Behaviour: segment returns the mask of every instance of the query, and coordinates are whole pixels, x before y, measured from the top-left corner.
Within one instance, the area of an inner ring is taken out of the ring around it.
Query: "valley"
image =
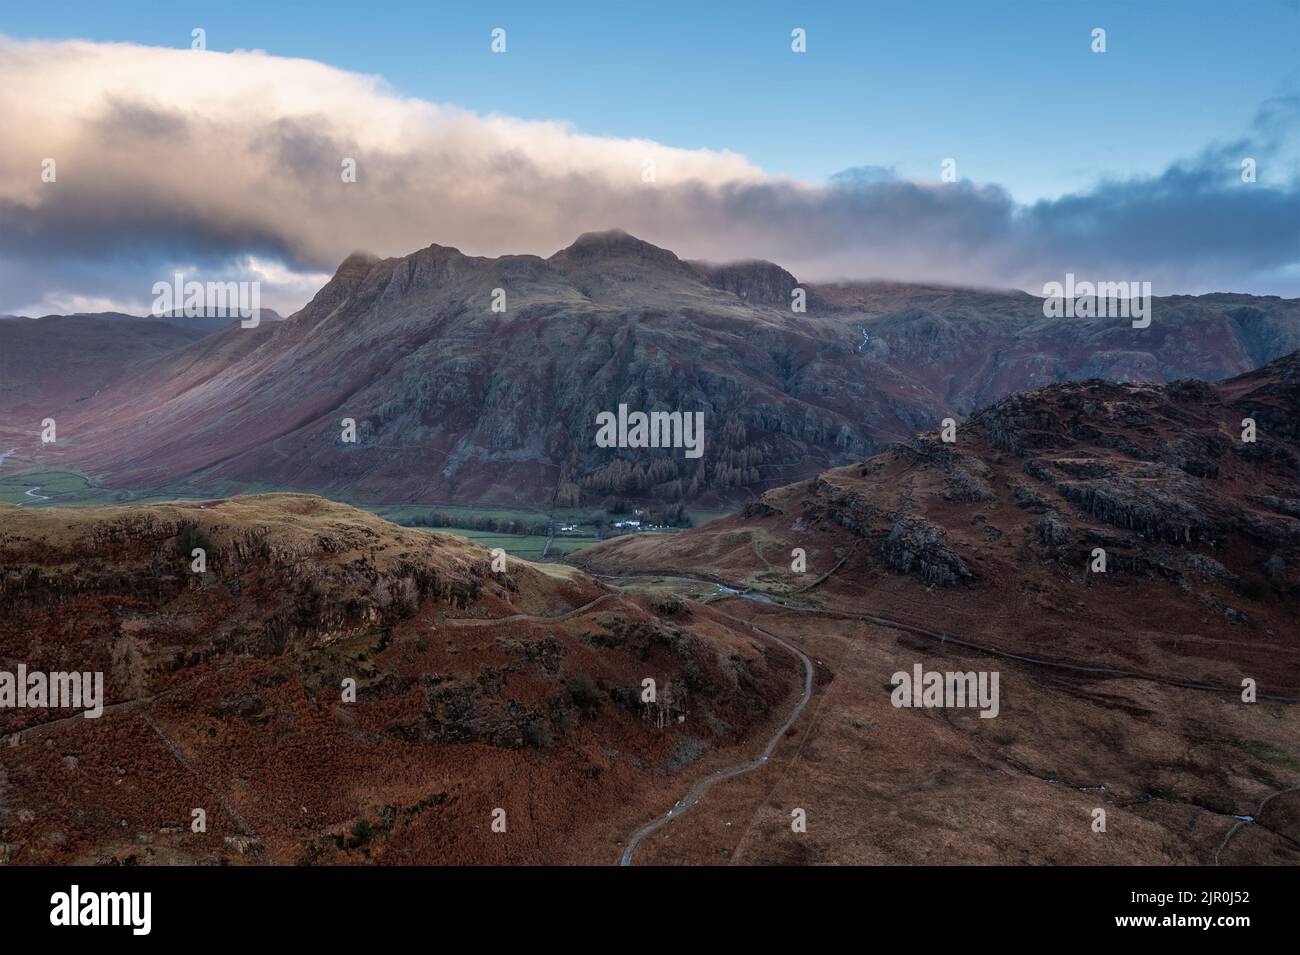
[[[648,864],[946,863],[1227,864],[1300,862],[1300,631],[1296,626],[1298,527],[1285,513],[1296,492],[1297,355],[1214,387],[1188,383],[1158,388],[1087,383],[1021,394],[976,413],[949,447],[932,433],[869,460],[765,495],[738,514],[669,538],[612,540],[574,555],[575,562],[608,580],[631,574],[641,587],[677,589],[793,643],[817,663],[813,699],[761,777],[720,781],[701,804],[644,842],[637,859]],[[891,673],[919,668],[1000,675],[999,716],[983,720],[979,708],[908,709],[892,704]],[[1251,447],[1232,430],[1245,413],[1273,423],[1272,445]],[[1100,541],[1111,558],[1105,574],[1090,571],[1091,546]],[[1187,482],[1150,471],[1159,461],[1175,462]],[[1143,515],[1089,503],[1123,497]],[[807,832],[791,832],[790,813],[803,809]],[[803,572],[787,567],[797,547],[808,554]],[[1074,480],[1094,482],[1094,497],[1076,496]],[[1104,832],[1092,828],[1098,809],[1105,813]]]
[[[171,334],[124,317],[76,320],[85,335],[109,321],[154,343],[63,382],[0,393],[0,533],[0,657],[50,669],[86,659],[107,676],[104,716],[89,727],[20,710],[0,714],[7,758],[0,788],[0,852],[7,861],[120,863],[1041,864],[1228,864],[1300,862],[1300,647],[1295,626],[1300,567],[1297,305],[1242,296],[1154,299],[1149,328],[1088,318],[1048,325],[1032,295],[878,283],[809,285],[806,314],[781,309],[795,278],[770,263],[705,266],[618,232],[587,235],[550,258],[476,259],[439,246],[390,261],[351,256],[308,307],[280,323]],[[980,705],[897,705],[898,673],[967,676]],[[698,459],[636,433],[625,407],[665,420],[703,406]],[[66,339],[30,336],[45,318],[0,341],[47,349],[56,364]],[[473,302],[502,286],[516,311],[480,313]],[[59,440],[42,445],[29,418],[56,416]],[[337,439],[340,418],[356,419],[357,443]],[[617,439],[595,440],[601,414]]]
[[[433,518],[510,527],[539,513],[498,507],[381,506],[375,514],[301,493],[99,505],[84,498],[106,492],[74,474],[40,473],[40,485],[80,506],[0,506],[0,652],[40,669],[83,659],[108,676],[103,718],[92,722],[7,712],[3,851],[10,862],[505,862],[667,864],[935,863],[1235,864],[1300,862],[1300,647],[1294,625],[1300,538],[1290,514],[1296,495],[1297,355],[1220,383],[1059,385],[1013,396],[970,415],[949,445],[931,431],[854,465],[768,492],[730,515],[692,514],[694,527],[587,540],[418,527]],[[991,676],[993,707],[898,707],[891,675],[919,669]],[[568,564],[519,560],[549,539]],[[505,575],[492,573],[487,551],[500,545],[513,555]],[[667,695],[647,708],[637,687],[649,675]],[[546,522],[583,532],[581,508]],[[212,563],[199,575],[187,563],[196,541]],[[1233,430],[1244,415],[1257,422],[1252,443]],[[203,809],[207,831],[186,828],[190,810]],[[1096,573],[1096,545],[1110,562]]]

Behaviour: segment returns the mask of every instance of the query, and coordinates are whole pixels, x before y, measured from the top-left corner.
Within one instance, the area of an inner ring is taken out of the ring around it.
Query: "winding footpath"
[[[804,668],[804,683],[801,696],[784,722],[768,741],[760,756],[751,761],[717,771],[696,783],[689,793],[664,815],[645,824],[631,836],[620,858],[619,866],[630,866],[638,846],[645,838],[684,813],[697,803],[709,788],[721,781],[759,769],[766,764],[775,748],[802,712],[811,698],[813,681],[813,662],[802,651],[779,637],[752,624],[747,624],[751,630],[762,635],[799,658]],[[731,620],[741,623],[747,622],[722,614]]]
[[[33,486],[25,492],[26,496],[34,498],[38,500],[45,501],[51,500],[51,497],[38,494],[38,493],[42,486]],[[31,503],[29,502],[21,502],[16,506],[21,506],[25,503]]]
[[[753,760],[717,771],[697,782],[684,799],[678,801],[668,813],[645,824],[631,836],[620,858],[619,866],[631,865],[634,854],[642,840],[695,805],[710,787],[721,781],[759,769],[766,764],[775,748],[802,712],[811,698],[813,683],[813,663],[807,655],[783,639],[744,620],[716,611],[728,620],[746,627],[776,644],[799,659],[804,669],[803,690],[797,702],[783,723],[769,739],[760,755]],[[497,618],[469,618],[445,617],[439,622],[454,627],[470,627],[493,626],[511,622],[532,622],[551,623],[583,614],[608,599],[623,596],[617,593],[605,593],[580,607],[555,616],[520,614]],[[739,592],[710,582],[729,595],[737,595],[754,600],[767,600],[761,596]]]
[[[1217,692],[1238,693],[1240,688],[1184,680],[1119,668],[1035,657],[981,645],[910,623],[873,614],[844,612],[792,606],[763,595],[702,577],[676,574],[677,578],[712,584],[722,594],[780,606],[787,610],[874,623],[988,655],[1044,667],[1130,678],[1179,688]],[[811,661],[803,652],[780,638],[752,624],[747,625],[801,659],[805,669],[805,686],[801,698],[778,732],[769,740],[761,756],[756,760],[716,772],[697,783],[684,800],[680,801],[665,815],[648,822],[631,837],[620,858],[619,866],[629,866],[641,841],[697,803],[707,789],[716,783],[762,767],[786,732],[802,712],[811,696],[813,671]],[[1289,703],[1300,702],[1300,698],[1278,694],[1260,694],[1260,698]],[[1228,833],[1219,849],[1221,851],[1238,828],[1252,819],[1240,821]],[[617,580],[618,575],[595,575],[607,580]],[[747,622],[722,614],[737,622]]]
[[[811,698],[813,683],[813,664],[809,657],[796,647],[779,637],[753,624],[725,614],[720,614],[729,620],[742,625],[771,641],[798,658],[803,665],[804,677],[802,692],[797,702],[783,723],[769,739],[760,755],[753,760],[717,771],[697,782],[684,799],[680,800],[668,813],[645,824],[631,836],[620,858],[619,866],[630,866],[636,850],[642,840],[695,805],[709,788],[718,782],[759,769],[766,764],[775,748],[802,712]],[[491,626],[520,621],[551,623],[576,616],[586,612],[608,599],[622,596],[615,593],[606,593],[578,608],[550,617],[525,614],[520,614],[499,618],[443,618],[441,623],[455,627],[470,627]],[[742,594],[749,599],[761,599],[756,595]],[[737,593],[727,588],[727,593]]]

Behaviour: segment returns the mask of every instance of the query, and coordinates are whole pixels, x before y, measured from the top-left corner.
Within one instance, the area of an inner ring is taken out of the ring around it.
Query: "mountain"
[[[1216,383],[1074,381],[1016,393],[882,451],[760,495],[739,513],[685,533],[621,537],[578,553],[579,569],[511,561],[497,574],[485,549],[453,536],[406,529],[312,495],[280,494],[168,504],[39,509],[0,507],[0,670],[103,672],[108,706],[97,720],[30,709],[0,710],[0,858],[14,862],[530,863],[607,861],[705,779],[720,780],[694,807],[640,841],[637,863],[1296,863],[1300,858],[1300,763],[1295,757],[1300,567],[1300,353]],[[381,262],[358,255],[344,262],[318,323],[223,331],[147,363],[157,370],[184,357],[215,402],[257,390],[336,341],[362,341],[396,276],[374,278]],[[622,236],[606,236],[561,262],[573,281],[547,263],[494,261],[485,279],[576,298],[551,322],[647,281],[710,304],[680,306],[727,329],[717,310],[786,321],[742,301],[772,288],[772,271],[747,265],[720,278],[731,290],[680,281],[682,266]],[[972,707],[896,707],[894,682],[916,668],[1000,678],[995,719]],[[442,249],[416,264],[444,285],[479,288],[481,265]],[[362,354],[330,371],[371,381],[383,360]],[[387,329],[419,336],[427,320],[417,311]],[[158,404],[159,424],[190,398],[185,388]],[[663,693],[652,707],[640,701],[647,676]],[[495,810],[504,809],[512,838],[491,831]],[[257,426],[235,399],[218,411]],[[224,430],[201,404],[194,425]],[[769,770],[731,776],[767,753]],[[207,832],[191,831],[194,808],[205,810]],[[809,819],[807,833],[790,829],[794,809]],[[192,572],[193,548],[205,551],[206,572]]]
[[[135,375],[66,410],[58,444],[30,450],[46,465],[76,467],[113,486],[174,488],[192,492],[251,483],[312,490],[350,500],[599,504],[622,498],[725,503],[850,462],[1016,390],[1076,378],[1164,381],[1191,375],[1214,378],[1246,371],[1300,345],[1300,302],[1238,295],[1156,298],[1151,328],[1133,329],[1127,319],[1047,319],[1040,300],[1025,293],[877,284],[806,286],[807,312],[791,311],[795,277],[770,262],[694,263],[622,232],[588,233],[546,260],[535,256],[473,257],[436,245],[401,258],[349,257],[310,303],[288,320],[252,329],[232,327],[146,362]],[[596,447],[596,416],[628,410],[704,412],[705,448],[698,460],[678,451]],[[357,442],[341,440],[346,418],[356,421]]]
[[[16,320],[35,321],[70,317],[112,320],[147,321],[165,321],[169,323],[210,331],[236,320],[221,310],[214,308],[203,309],[203,314],[188,315],[182,310],[145,315],[113,311],[98,312],[52,313],[40,316],[6,315],[0,316],[0,320]],[[285,318],[274,310],[264,307],[259,310],[259,321],[281,321]]]
[[[818,606],[920,617],[933,605],[931,625],[991,635],[1013,644],[1065,650],[1075,641],[1111,640],[1107,653],[1134,662],[1145,652],[1139,634],[1218,634],[1231,638],[1221,655],[1189,641],[1182,661],[1188,679],[1236,683],[1245,672],[1274,694],[1295,694],[1300,653],[1294,625],[1300,585],[1300,352],[1214,386],[1190,379],[1159,386],[1095,381],[1056,385],[1011,396],[974,413],[946,443],[935,430],[865,460],[764,494],[735,515],[680,534],[620,537],[577,553],[576,563],[608,573],[685,572],[775,594],[802,594]],[[805,574],[789,570],[795,547],[808,555]],[[1255,421],[1255,441],[1242,441],[1243,419]],[[1098,547],[1104,552],[1105,572],[1094,572]]]
[[[704,606],[622,595],[570,568],[544,568],[513,559],[498,574],[486,550],[459,537],[400,528],[366,513],[304,494],[263,496],[142,506],[33,510],[0,505],[0,670],[101,672],[104,680],[103,713],[88,720],[75,710],[0,709],[0,860],[18,863],[143,864],[178,863],[608,863],[629,833],[672,803],[691,779],[755,747],[751,738],[798,690],[795,658]],[[491,828],[497,809],[504,809],[509,839]],[[642,703],[646,678],[658,681],[655,702]],[[193,809],[204,809],[207,831],[192,831]],[[205,571],[193,570],[194,548],[205,551]]]
[[[148,320],[115,315],[76,315],[26,319],[18,318],[0,323],[0,432],[11,433],[15,442],[40,434],[40,420],[73,407],[118,380],[133,381],[132,368],[190,344],[210,332],[164,320]]]
[[[1153,297],[1151,327],[1134,329],[1128,320],[1045,318],[1042,299],[1020,292],[1000,292],[875,282],[816,286],[818,297],[843,313],[860,315],[871,339],[863,348],[892,366],[903,369],[941,399],[941,406],[964,413],[1013,393],[1059,382],[1100,378],[1117,382],[1167,382],[1186,377],[1214,381],[1251,370],[1300,348],[1300,300],[1223,293]]]
[[[212,317],[140,317],[114,312],[46,316],[32,319],[6,315],[0,325],[0,428],[12,426],[19,435],[35,432],[41,419],[83,401],[115,381],[133,382],[132,368],[192,343],[238,320]],[[261,321],[282,321],[277,313],[265,308]]]
[[[710,580],[736,594],[711,605],[796,644],[819,663],[815,717],[795,734],[772,796],[732,789],[642,854],[644,863],[701,862],[720,857],[751,863],[852,863],[1295,864],[1300,861],[1300,713],[1300,352],[1214,385],[1190,379],[1161,385],[1084,381],[1018,393],[975,412],[947,443],[940,432],[925,433],[870,458],[766,493],[736,514],[678,534],[618,537],[570,558],[592,573],[632,579]],[[999,675],[1000,699],[992,718],[960,705],[908,709],[894,704],[898,675],[927,672]],[[808,834],[793,837],[780,810],[793,805],[807,812]],[[733,835],[724,822],[753,818],[745,833]],[[1246,418],[1255,421],[1255,441],[1242,440]]]

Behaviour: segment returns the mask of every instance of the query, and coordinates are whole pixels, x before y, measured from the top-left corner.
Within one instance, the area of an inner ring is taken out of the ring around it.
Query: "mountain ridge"
[[[808,311],[790,310],[791,272],[757,259],[722,265],[691,262],[619,230],[585,234],[546,259],[536,256],[475,257],[436,244],[398,258],[350,254],[311,301],[285,321],[254,330],[233,327],[141,363],[134,375],[62,409],[59,445],[30,448],[43,464],[83,469],[110,486],[166,487],[190,492],[251,482],[321,492],[352,500],[506,502],[600,506],[630,500],[736,503],[761,490],[850,461],[1009,393],[1064,379],[1104,377],[1120,381],[1226,377],[1300,346],[1300,301],[1156,299],[1153,328],[1134,331],[1126,321],[1047,319],[1028,293],[952,289],[891,283],[805,285]],[[595,415],[623,404],[635,409],[706,411],[709,451],[695,464],[669,451],[642,454],[593,446]],[[0,410],[0,430],[31,439],[32,425]],[[357,422],[357,444],[339,442],[344,418]]]

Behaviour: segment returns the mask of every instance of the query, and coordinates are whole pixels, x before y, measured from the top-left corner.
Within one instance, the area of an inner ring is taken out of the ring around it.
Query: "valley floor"
[[[397,524],[456,534],[491,548],[501,547],[508,555],[531,561],[557,560],[606,538],[591,521],[591,515],[601,509],[594,507],[547,509],[540,506],[519,506],[456,504],[379,504],[362,502],[357,505]],[[104,487],[80,472],[24,467],[11,461],[0,478],[0,503],[22,506],[91,506],[120,503],[147,503],[226,496],[233,493],[263,493],[295,490],[268,486],[215,487],[212,494],[182,493],[167,489],[117,489]],[[543,525],[552,517],[556,525],[572,523],[576,530],[552,535],[479,529],[480,524],[493,521],[510,522],[528,526]],[[729,512],[715,508],[691,508],[688,513],[696,526]],[[8,456],[0,451],[0,467]],[[652,533],[674,533],[673,528]],[[438,524],[432,519],[450,519]]]
[[[691,811],[647,837],[638,850],[636,864],[1300,864],[1300,764],[1294,743],[1300,730],[1294,704],[1267,701],[1245,708],[1232,696],[1130,679],[1067,673],[938,646],[904,631],[861,621],[837,620],[749,600],[729,598],[711,604],[719,612],[751,622],[797,645],[817,663],[814,697],[763,770],[717,783]],[[918,662],[943,671],[1001,670],[1002,712],[997,720],[981,720],[976,710],[894,708],[885,675]],[[792,812],[806,813],[807,832],[792,832]],[[1106,831],[1093,831],[1096,809],[1105,810]]]

